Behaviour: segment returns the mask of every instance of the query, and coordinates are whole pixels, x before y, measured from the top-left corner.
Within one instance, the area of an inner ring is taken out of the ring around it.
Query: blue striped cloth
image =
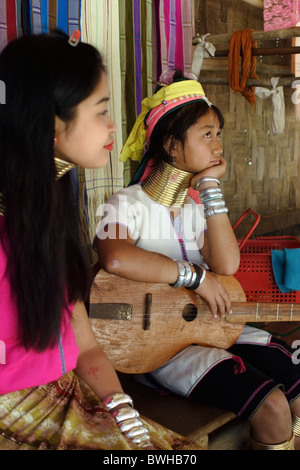
[[[75,29],[80,29],[80,22],[81,0],[58,0],[54,1],[48,0],[30,0],[30,20],[32,33],[36,34],[43,33],[48,33],[51,29],[58,28],[65,32],[66,34],[71,35]]]

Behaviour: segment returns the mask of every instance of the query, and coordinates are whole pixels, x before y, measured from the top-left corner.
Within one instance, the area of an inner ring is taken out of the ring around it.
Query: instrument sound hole
[[[182,311],[182,315],[185,321],[190,322],[194,320],[197,316],[197,307],[193,304],[190,303],[186,305],[185,306]]]

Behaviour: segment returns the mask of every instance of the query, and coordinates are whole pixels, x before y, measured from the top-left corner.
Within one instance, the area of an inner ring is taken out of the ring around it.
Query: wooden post
[[[254,30],[252,34],[252,39],[255,41],[275,39],[285,39],[297,37],[300,37],[300,27],[294,27],[288,28],[278,30],[270,31],[262,31],[258,30],[258,31]],[[223,34],[209,34],[205,39],[213,44],[220,44],[229,45],[232,35],[232,34],[225,33]],[[200,35],[193,38],[193,42],[196,46]]]
[[[228,85],[229,83],[227,78],[211,77],[204,77],[200,76],[199,80],[201,84],[222,85]],[[246,86],[253,86],[272,87],[270,79],[248,79],[246,83]],[[300,85],[300,77],[280,77],[278,81],[277,86],[292,86],[293,83],[297,81]]]
[[[251,55],[254,56],[268,56],[266,55],[272,56],[276,55],[280,56],[285,55],[299,54],[300,52],[300,48],[299,46],[295,46],[293,47],[289,47],[283,48],[285,47],[278,48],[280,47],[268,48],[251,48]],[[216,50],[215,53],[215,57],[227,57],[229,53],[229,50]]]
[[[262,9],[264,8],[263,1],[264,0],[243,0],[244,2],[249,4],[255,7]]]

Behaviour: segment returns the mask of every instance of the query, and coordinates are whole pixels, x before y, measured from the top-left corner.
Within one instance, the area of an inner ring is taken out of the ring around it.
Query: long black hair
[[[8,257],[7,269],[18,311],[20,343],[28,349],[43,350],[53,345],[59,334],[63,308],[78,300],[86,300],[90,284],[88,263],[82,247],[78,209],[69,173],[57,181],[54,154],[55,115],[67,123],[76,115],[76,106],[91,94],[105,69],[100,54],[91,46],[80,42],[75,48],[70,45],[67,36],[57,33],[50,36],[42,35],[23,37],[10,42],[0,55],[0,79],[5,83],[6,105],[0,105],[0,190],[5,208],[4,226],[5,230],[0,236]]]

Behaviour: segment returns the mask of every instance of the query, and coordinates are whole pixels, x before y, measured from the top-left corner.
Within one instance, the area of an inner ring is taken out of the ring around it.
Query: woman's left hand
[[[226,166],[227,164],[225,159],[221,156],[220,156],[216,159],[216,163],[208,168],[197,174],[192,178],[191,183],[192,188],[195,189],[196,187],[197,182],[201,179],[205,177],[214,177],[220,180],[224,175],[226,170]]]

